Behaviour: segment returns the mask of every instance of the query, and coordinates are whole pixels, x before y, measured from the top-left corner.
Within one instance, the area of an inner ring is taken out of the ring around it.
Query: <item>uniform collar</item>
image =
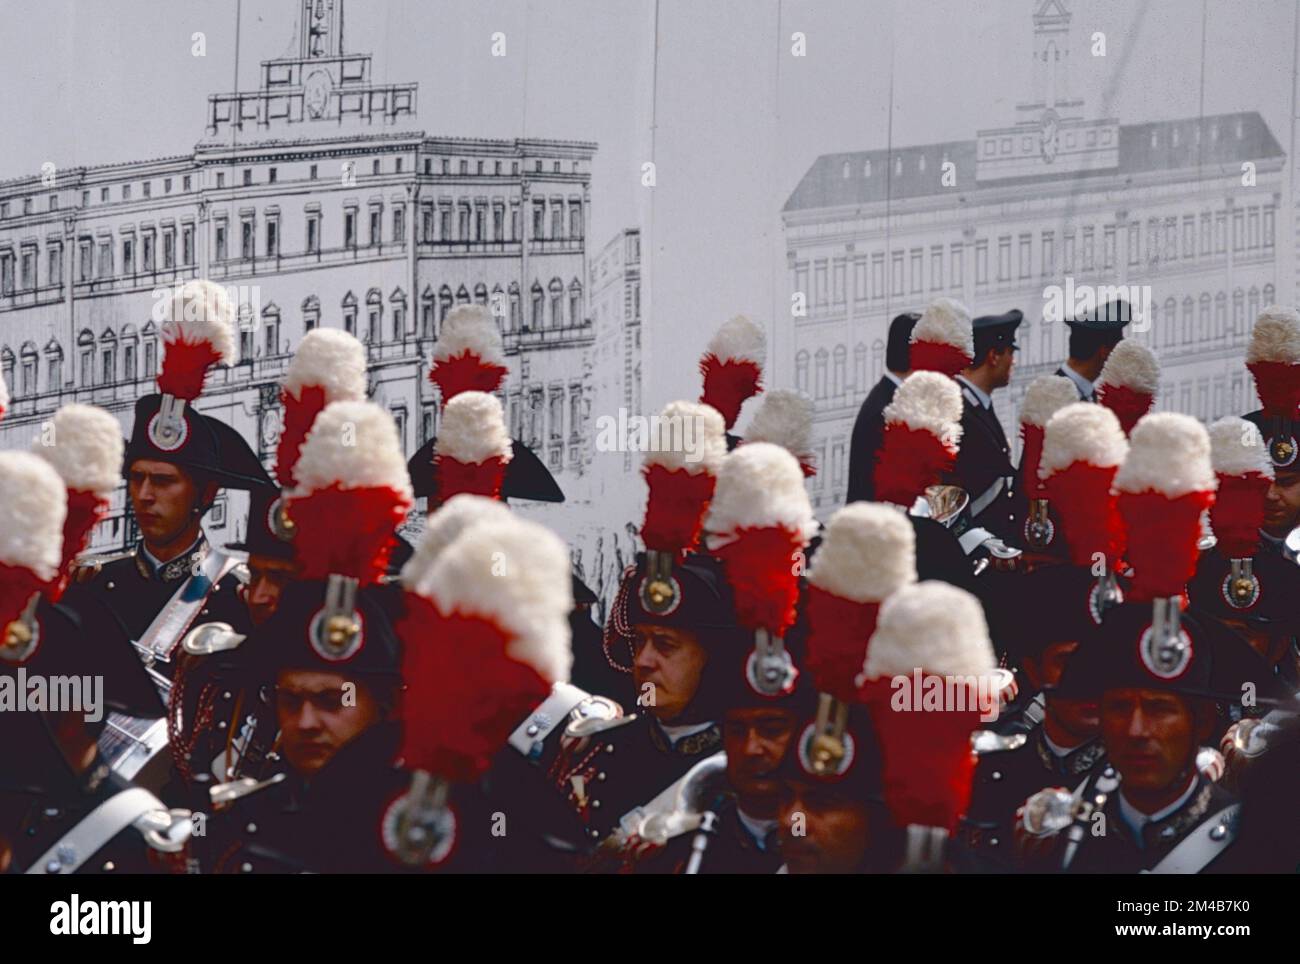
[[[1074,748],[1066,749],[1055,744],[1047,737],[1044,726],[1040,725],[1036,731],[1038,739],[1036,744],[1040,761],[1048,769],[1064,776],[1079,776],[1091,770],[1105,754],[1104,746],[1099,739],[1090,740]]]
[[[753,841],[755,845],[760,851],[767,852],[769,848],[769,843],[773,841],[773,831],[777,830],[780,821],[775,819],[761,820],[748,815],[737,806],[736,813],[739,822],[745,832]]]
[[[173,559],[165,563],[161,562],[141,543],[137,552],[137,564],[143,574],[148,578],[167,583],[174,583],[190,577],[202,563],[208,552],[205,536],[201,533],[192,545],[185,551]]]
[[[1087,379],[1077,372],[1067,363],[1061,366],[1061,372],[1072,381],[1075,383],[1084,399],[1091,399],[1094,395],[1094,383]]]
[[[992,397],[963,376],[957,374],[956,379],[963,386],[963,393],[972,404],[977,404],[988,411],[992,409]]]
[[[721,746],[721,728],[716,722],[677,727],[667,727],[652,718],[650,730],[652,741],[660,750],[677,755],[696,756],[716,752]]]
[[[897,387],[901,387],[903,380],[902,378],[891,371],[885,369],[884,376]]]
[[[1188,817],[1192,819],[1198,818],[1208,804],[1210,787],[1207,783],[1202,789],[1200,777],[1193,773],[1186,790],[1171,804],[1152,814],[1144,814],[1128,802],[1121,788],[1118,794],[1119,812],[1140,847],[1146,848],[1148,827],[1157,838],[1177,836],[1178,831],[1185,829],[1186,820],[1179,819],[1184,808],[1188,809]],[[1195,805],[1188,808],[1189,801]],[[1198,795],[1198,789],[1203,791]]]

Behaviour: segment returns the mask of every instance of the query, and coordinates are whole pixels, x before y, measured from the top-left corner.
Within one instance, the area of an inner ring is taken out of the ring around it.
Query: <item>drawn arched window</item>
[[[141,332],[144,364],[142,375],[146,379],[152,379],[157,373],[157,333],[153,321],[151,320],[146,322]]]
[[[807,392],[808,382],[809,353],[805,350],[801,350],[797,353],[795,362],[796,374],[796,389],[802,392]]]
[[[389,299],[391,306],[393,339],[400,342],[406,335],[406,316],[407,300],[404,291],[400,288],[396,288],[391,294]]]
[[[279,334],[281,330],[281,323],[280,309],[274,303],[270,303],[262,310],[262,322],[264,333],[263,349],[264,357],[270,357],[280,354]]]
[[[863,165],[863,177],[868,178],[872,175],[872,166],[870,158],[864,160]]]
[[[488,290],[485,284],[481,282],[474,287],[474,301],[478,304],[484,306],[488,306]]]
[[[38,374],[38,352],[35,344],[27,341],[21,348],[20,357],[22,373],[21,390],[24,395],[39,395]]]
[[[17,390],[14,377],[15,361],[15,357],[12,351],[6,346],[0,348],[0,374],[2,374],[5,384],[10,387],[11,391],[16,394]]]
[[[544,291],[539,282],[535,281],[531,289],[531,310],[529,318],[529,323],[532,330],[536,331],[542,329],[543,323],[544,302],[545,298]]]
[[[1164,306],[1163,346],[1168,346],[1173,344],[1177,326],[1177,302],[1172,296],[1166,299]]]
[[[367,293],[366,299],[367,317],[367,341],[371,344],[378,344],[382,338],[381,326],[382,318],[382,292],[377,288],[371,288]]]
[[[60,344],[52,337],[43,350],[46,358],[48,380],[47,381],[47,390],[53,392],[61,391],[63,387],[62,368],[63,352]]]
[[[469,304],[471,300],[469,292],[465,286],[461,284],[456,293],[456,300],[457,304]]]
[[[439,295],[439,311],[438,318],[439,332],[453,306],[453,295],[451,290],[448,285],[444,285],[440,288]]]
[[[349,334],[356,335],[357,300],[354,294],[349,290],[342,300],[342,310],[344,330]]]
[[[427,285],[421,295],[420,320],[420,329],[421,337],[426,338],[433,337],[435,326],[436,295],[431,286]]]
[[[1199,299],[1199,313],[1197,333],[1197,341],[1203,343],[1209,340],[1210,336],[1211,312],[1212,299],[1208,293],[1202,293]]]
[[[1252,324],[1258,317],[1260,311],[1259,290],[1256,286],[1252,286],[1248,293],[1247,313],[1247,317]]]
[[[117,337],[111,330],[106,330],[99,339],[99,385],[112,385],[117,379]]]
[[[94,354],[95,340],[92,332],[83,328],[78,337],[78,358],[81,387],[91,387],[94,383]]]
[[[1215,299],[1214,339],[1221,340],[1226,337],[1227,329],[1227,298],[1225,292],[1219,291]]]
[[[503,326],[507,310],[505,295],[499,283],[494,285],[490,295],[489,304],[490,309],[493,315],[498,321],[498,327]]]
[[[563,283],[558,277],[552,279],[549,284],[551,325],[555,328],[564,328],[563,307]]]
[[[841,397],[845,391],[847,354],[845,346],[841,344],[836,346],[833,356],[832,379],[832,395],[837,398]]]
[[[313,330],[320,325],[320,303],[318,297],[313,294],[308,296],[302,303],[302,311],[304,327],[304,332]]]
[[[868,390],[867,369],[867,348],[865,343],[857,343],[854,352],[854,387],[857,394],[863,394]]]
[[[872,349],[871,376],[871,382],[873,385],[883,377],[884,370],[885,344],[881,339],[877,339],[873,342]]]
[[[1236,288],[1233,293],[1233,332],[1234,336],[1241,336],[1244,332],[1246,327],[1245,322],[1245,310],[1244,291],[1240,288]]]
[[[1182,306],[1182,336],[1180,340],[1181,344],[1187,344],[1191,340],[1194,324],[1194,303],[1192,298],[1188,295],[1183,299]]]
[[[1275,304],[1275,289],[1273,284],[1269,283],[1264,286],[1263,290],[1263,305],[1267,307]]]
[[[842,165],[842,177],[847,180],[851,175],[851,161],[845,160]]]
[[[129,323],[122,328],[120,343],[122,350],[122,364],[123,380],[129,383],[138,380],[138,335],[134,325]]]
[[[824,348],[819,348],[815,356],[814,379],[814,395],[816,399],[825,399],[827,391],[827,373],[829,354]]]
[[[580,326],[582,322],[582,284],[575,276],[569,286],[569,321],[572,326]]]
[[[238,309],[239,354],[238,358],[240,363],[252,363],[255,354],[253,341],[256,327],[256,323],[251,306],[245,303],[240,305]]]
[[[522,323],[521,312],[520,291],[518,283],[512,282],[509,286],[509,331],[518,331]]]

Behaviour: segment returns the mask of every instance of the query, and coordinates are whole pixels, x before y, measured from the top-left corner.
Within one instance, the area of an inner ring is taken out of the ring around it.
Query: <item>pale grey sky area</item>
[[[1034,0],[661,0],[657,8],[653,0],[346,0],[345,47],[373,54],[376,79],[419,82],[419,127],[434,134],[596,140],[590,249],[594,253],[620,228],[643,223],[653,238],[647,285],[647,407],[699,391],[694,362],[716,324],[738,311],[789,322],[780,208],[810,164],[821,153],[971,138],[979,128],[1013,123],[1015,103],[1028,98]],[[63,167],[187,153],[202,135],[207,94],[233,89],[235,0],[1,0],[0,61],[7,65],[6,95],[0,99],[0,178],[37,172],[47,159]],[[1244,110],[1259,110],[1286,152],[1292,151],[1296,0],[1072,0],[1072,93],[1085,98],[1085,114],[1133,123]],[[284,55],[293,43],[298,4],[289,0],[242,0],[239,87],[254,88],[260,60]],[[657,185],[641,186],[641,163],[650,159],[652,134]],[[492,33],[506,33],[508,56],[491,57]],[[791,56],[791,33],[805,33],[807,56]],[[1092,35],[1106,33],[1106,57],[1090,56]],[[190,55],[195,30],[206,35],[206,57]]]

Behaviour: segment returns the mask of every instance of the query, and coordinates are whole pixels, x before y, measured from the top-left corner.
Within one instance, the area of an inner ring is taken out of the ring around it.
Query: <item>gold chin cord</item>
[[[40,627],[35,614],[41,595],[38,591],[32,595],[19,617],[5,625],[2,639],[0,639],[0,659],[12,663],[25,662],[34,653],[40,642]]]

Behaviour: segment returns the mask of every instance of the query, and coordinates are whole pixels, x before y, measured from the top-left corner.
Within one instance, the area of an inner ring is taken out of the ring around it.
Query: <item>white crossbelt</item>
[[[1236,820],[1240,810],[1240,804],[1232,804],[1202,823],[1152,868],[1141,873],[1160,874],[1197,874],[1212,861],[1236,839]]]
[[[238,560],[218,550],[212,550],[205,557],[197,574],[190,576],[165,605],[136,644],[146,662],[151,659],[167,662],[186,631],[199,613],[210,592],[224,577],[238,565]]]
[[[133,786],[118,793],[100,805],[64,835],[28,868],[27,874],[73,873],[121,832],[131,826],[143,815],[152,811],[166,811],[167,807],[149,791]]]
[[[1007,482],[1006,477],[998,477],[982,494],[970,504],[970,515],[973,521],[998,498]]]
[[[508,740],[508,744],[526,757],[533,758],[534,746],[544,742],[552,731],[567,718],[570,712],[589,696],[587,692],[568,683],[556,682],[553,687],[551,695],[541,704],[513,731]]]

